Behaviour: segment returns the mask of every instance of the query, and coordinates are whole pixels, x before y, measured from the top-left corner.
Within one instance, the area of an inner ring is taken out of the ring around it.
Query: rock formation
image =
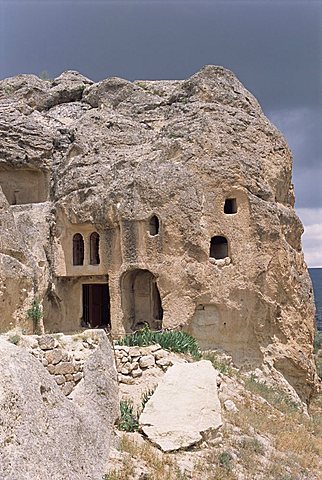
[[[43,305],[45,331],[73,332],[83,326],[109,326],[115,335],[134,330],[147,321],[152,328],[182,328],[194,335],[203,348],[219,348],[232,355],[235,364],[253,367],[263,364],[282,373],[305,400],[309,399],[316,380],[312,357],[312,342],[314,331],[314,310],[311,284],[303,257],[300,238],[303,228],[294,211],[294,197],[291,181],[292,159],[285,140],[264,115],[256,100],[229,70],[208,65],[185,81],[129,81],[111,77],[96,84],[76,72],[66,72],[51,82],[32,75],[22,75],[0,81],[0,183],[4,194],[1,198],[0,303],[1,330],[6,332],[13,324],[31,332],[32,326],[25,314],[35,296]]]
[[[213,435],[222,426],[220,402],[217,391],[217,372],[213,367],[210,361],[203,360],[195,363],[178,363],[169,368],[146,405],[140,417],[140,426],[142,430],[152,442],[161,447],[162,451],[172,451],[189,447],[201,441],[205,433],[213,432]]]
[[[56,382],[58,376],[52,377],[36,358],[22,348],[13,345],[0,337],[0,478],[8,480],[29,480],[33,479],[52,480],[71,479],[76,480],[101,479],[105,471],[113,425],[118,415],[118,395],[115,370],[113,364],[111,349],[105,335],[101,332],[98,344],[84,363],[84,377],[74,389],[72,397],[67,399]],[[46,338],[40,338],[39,346],[49,352],[48,336],[46,345]]]

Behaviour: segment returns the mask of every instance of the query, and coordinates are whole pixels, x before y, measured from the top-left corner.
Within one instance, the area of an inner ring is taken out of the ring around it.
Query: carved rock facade
[[[1,331],[7,331],[14,323],[29,331],[32,323],[25,317],[34,295],[42,301],[45,332],[72,332],[83,327],[108,326],[116,334],[132,331],[147,321],[153,329],[179,327],[193,334],[203,348],[216,347],[228,352],[236,364],[254,366],[264,363],[280,371],[305,399],[309,399],[315,380],[315,371],[312,359],[312,340],[314,332],[314,310],[311,284],[303,257],[300,240],[303,228],[294,211],[294,197],[291,181],[292,159],[285,140],[263,114],[257,101],[240,83],[232,73],[220,67],[208,66],[184,81],[128,81],[112,77],[95,84],[76,72],[66,72],[52,81],[43,81],[32,75],[22,75],[0,81],[0,182],[3,193],[1,197],[0,302]]]

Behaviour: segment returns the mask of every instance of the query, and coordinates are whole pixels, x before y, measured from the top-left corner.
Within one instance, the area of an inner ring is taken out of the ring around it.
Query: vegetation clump
[[[163,348],[170,351],[178,353],[186,353],[191,355],[195,359],[200,359],[201,357],[200,351],[197,342],[193,337],[186,333],[181,331],[152,331],[146,323],[144,328],[132,334],[129,334],[116,342],[118,345],[131,346],[138,346],[142,347],[151,345],[158,344]]]
[[[232,367],[228,360],[219,356],[217,352],[211,351],[207,351],[202,354],[202,358],[206,360],[208,360],[212,363],[213,367],[221,373],[228,376],[232,376],[234,372]]]
[[[41,307],[40,302],[36,299],[34,299],[31,307],[27,312],[27,317],[33,321],[33,326],[35,334],[36,333],[40,333],[40,323],[43,316],[42,308]]]
[[[14,334],[9,337],[9,342],[10,342],[15,345],[18,345],[19,341],[20,343],[21,337],[19,334]]]
[[[118,428],[123,431],[134,432],[138,430],[139,424],[139,414],[134,412],[134,406],[132,400],[121,400],[120,405],[120,419],[118,423]]]
[[[255,375],[251,375],[251,376],[245,379],[245,387],[251,392],[258,395],[265,399],[268,403],[277,408],[284,413],[290,413],[294,411],[298,411],[298,406],[296,402],[292,401],[286,393],[280,390],[271,387],[264,383],[260,382],[256,379]]]

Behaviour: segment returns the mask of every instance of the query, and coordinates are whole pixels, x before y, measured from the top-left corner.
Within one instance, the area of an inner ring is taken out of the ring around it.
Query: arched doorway
[[[143,327],[146,322],[152,330],[159,330],[162,326],[163,311],[160,294],[157,285],[155,276],[147,270],[137,269],[124,274],[121,281],[122,297],[122,305],[124,316],[124,324],[126,331],[134,331]]]

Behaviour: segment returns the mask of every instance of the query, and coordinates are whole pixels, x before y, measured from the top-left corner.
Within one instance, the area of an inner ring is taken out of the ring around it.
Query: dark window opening
[[[237,213],[237,203],[236,198],[229,198],[225,200],[224,209],[224,213],[227,214],[233,214]]]
[[[98,233],[97,232],[93,232],[90,236],[90,264],[92,265],[96,265],[100,264],[99,248],[99,244],[100,238]]]
[[[110,301],[109,288],[108,284],[83,284],[83,314],[82,325],[94,328],[110,327],[111,324],[110,319]]]
[[[151,217],[149,223],[149,232],[151,236],[154,236],[159,234],[159,221],[158,217],[154,215],[154,216]]]
[[[73,236],[73,265],[83,265],[84,261],[84,242],[83,238],[81,234],[78,233]]]
[[[211,238],[210,249],[210,257],[217,259],[222,259],[226,257],[228,257],[228,242],[226,238],[222,236],[216,236]]]

